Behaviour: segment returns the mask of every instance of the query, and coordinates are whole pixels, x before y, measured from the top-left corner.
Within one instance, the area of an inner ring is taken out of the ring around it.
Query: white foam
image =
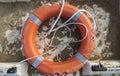
[[[14,43],[16,41],[18,41],[16,40],[21,38],[20,31],[16,30],[8,30],[5,32],[5,36],[8,42],[8,44]]]
[[[97,35],[98,34],[100,35],[96,36],[96,37],[95,42],[95,52],[100,53],[98,54],[102,54],[103,51],[105,51],[109,50],[109,47],[111,43],[110,42],[106,42],[107,38],[109,21],[110,21],[109,18],[110,14],[107,12],[102,8],[95,4],[93,4],[93,8],[92,8],[85,4],[83,7],[84,8],[88,10],[94,17],[97,24],[97,29],[95,30],[95,34]],[[110,56],[113,54],[108,55]]]

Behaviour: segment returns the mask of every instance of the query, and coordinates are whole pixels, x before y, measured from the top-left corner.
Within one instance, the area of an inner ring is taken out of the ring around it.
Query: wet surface
[[[69,3],[81,8],[87,9],[95,18],[97,24],[96,35],[96,46],[94,51],[95,51],[92,57],[92,59],[99,59],[99,56],[102,56],[104,60],[105,59],[113,60],[119,60],[120,58],[120,52],[119,54],[120,48],[120,29],[119,31],[120,25],[119,6],[118,2],[119,0],[81,0],[65,0]],[[40,0],[42,1],[37,0],[36,1],[32,1],[28,3],[0,3],[0,62],[20,61],[20,60],[24,59],[24,56],[22,55],[20,47],[21,47],[20,38],[20,32],[24,22],[29,16],[31,12],[40,6],[45,4],[46,3],[57,1],[58,0]],[[35,76],[34,74],[33,76]]]
[[[81,42],[78,40],[81,40],[80,36],[80,32],[77,27],[76,25],[68,25],[67,27],[63,27],[56,31],[56,33],[52,32],[51,34],[46,37],[45,36],[50,29],[52,22],[53,24],[56,19],[57,18],[55,18],[54,17],[44,22],[43,23],[39,28],[37,33],[36,36],[36,44],[38,49],[42,54],[46,53],[48,54],[44,55],[45,58],[56,62],[56,61],[58,62],[62,62],[67,60],[73,56],[75,53],[76,55],[76,53],[79,48]],[[55,27],[56,28],[63,24],[67,19],[61,18],[58,21],[58,22]],[[72,42],[72,41],[76,41],[77,42]],[[50,49],[54,49],[55,50],[53,50]],[[52,50],[51,51],[50,51],[48,50]],[[59,47],[56,47],[57,46]]]

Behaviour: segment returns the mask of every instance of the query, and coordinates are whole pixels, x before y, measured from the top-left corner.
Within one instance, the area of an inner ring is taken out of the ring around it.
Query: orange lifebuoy
[[[36,68],[41,71],[45,73],[53,75],[57,73],[57,74],[62,75],[64,73],[72,73],[78,70],[83,67],[86,62],[86,60],[88,60],[92,54],[94,47],[94,35],[93,28],[92,24],[90,20],[87,16],[86,14],[80,12],[72,19],[75,21],[80,22],[86,25],[86,26],[88,30],[88,34],[85,40],[82,41],[77,54],[76,53],[73,57],[66,61],[62,62],[53,62],[48,60],[41,56],[33,59],[29,60],[30,64],[31,64]],[[36,46],[35,39],[37,30],[39,27],[41,23],[54,16],[55,18],[59,13],[59,11],[61,7],[61,4],[57,3],[55,3],[51,5],[49,4],[47,4],[35,10],[32,15],[28,18],[26,22],[22,32],[23,38],[22,37],[23,48],[23,52],[26,57],[27,58],[28,58],[40,55],[40,54]],[[70,18],[73,14],[79,10],[78,8],[69,4],[65,4],[63,10],[62,14],[61,16],[65,18]],[[82,26],[78,25],[77,26],[81,33],[81,37],[83,38],[85,36],[86,32],[84,28]]]

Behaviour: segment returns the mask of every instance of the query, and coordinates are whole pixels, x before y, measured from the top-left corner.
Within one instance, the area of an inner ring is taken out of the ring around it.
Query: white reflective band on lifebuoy
[[[40,63],[45,59],[43,58],[45,57],[41,56],[39,57],[33,62],[32,66],[36,68],[37,68]]]
[[[82,54],[78,53],[75,54],[75,55],[82,63],[86,64],[87,60]]]
[[[79,18],[79,17],[84,13],[78,10],[77,14],[72,18],[73,21],[77,21]]]
[[[1,75],[0,73],[0,76],[21,76],[19,74],[15,73],[8,73],[6,74]]]
[[[39,25],[43,22],[33,14],[31,14],[29,18],[39,26],[41,26]]]

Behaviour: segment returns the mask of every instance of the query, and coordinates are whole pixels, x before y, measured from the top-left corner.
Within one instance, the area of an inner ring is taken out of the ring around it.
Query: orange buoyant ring
[[[93,52],[94,46],[94,41],[93,36],[94,38],[93,26],[88,16],[85,14],[81,12],[78,12],[73,18],[74,21],[83,23],[84,24],[85,24],[88,30],[88,34],[86,38],[82,41],[80,46],[78,50],[78,53],[76,54],[68,60],[63,62],[53,62],[46,59],[42,56],[29,60],[29,63],[39,70],[40,71],[41,71],[48,74],[53,75],[57,73],[57,74],[61,75],[65,73],[72,73],[82,68],[86,62],[91,56]],[[60,7],[61,9],[61,4],[57,3],[53,3],[55,4],[49,5],[47,4],[35,10],[32,14],[27,20],[24,27],[23,28],[22,34],[23,36],[22,40],[23,46],[23,52],[26,58],[28,58],[40,55],[40,54],[36,46],[35,40],[36,34],[37,31],[40,26],[41,23],[44,22],[52,17],[57,17],[59,13]],[[65,4],[63,9],[61,17],[69,19],[67,18],[69,18],[75,13],[79,10],[78,8],[69,4]],[[78,28],[81,33],[81,37],[83,38],[85,36],[86,32],[84,28],[82,26],[78,25],[77,26]]]

